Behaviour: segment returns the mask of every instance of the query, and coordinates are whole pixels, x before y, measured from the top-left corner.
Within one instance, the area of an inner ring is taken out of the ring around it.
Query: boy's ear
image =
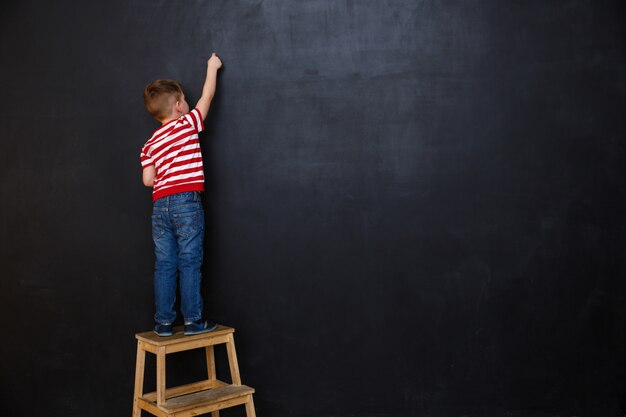
[[[181,101],[176,101],[175,106],[175,110],[178,112],[182,112],[182,108]]]

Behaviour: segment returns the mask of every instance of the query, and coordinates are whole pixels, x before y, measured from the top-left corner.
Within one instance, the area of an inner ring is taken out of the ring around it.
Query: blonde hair
[[[174,102],[179,100],[183,97],[183,92],[181,84],[173,80],[159,79],[147,85],[144,90],[144,104],[148,112],[156,119],[160,121],[166,118],[170,114],[171,108]]]

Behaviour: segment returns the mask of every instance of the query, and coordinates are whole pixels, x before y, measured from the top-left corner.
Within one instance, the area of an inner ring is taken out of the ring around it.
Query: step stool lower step
[[[140,407],[153,414],[159,416],[174,416],[179,417],[194,416],[242,404],[252,404],[252,395],[255,391],[254,388],[245,385],[237,386],[229,385],[223,387],[215,388],[184,395],[168,399],[161,406],[157,406],[156,401],[152,400],[153,396],[149,399],[142,397],[138,399]]]

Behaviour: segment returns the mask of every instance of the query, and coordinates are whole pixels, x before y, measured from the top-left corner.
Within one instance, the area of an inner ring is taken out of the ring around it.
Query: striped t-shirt
[[[204,130],[203,120],[200,112],[197,108],[177,119],[165,124],[155,131],[152,136],[143,147],[140,154],[142,169],[153,164],[156,170],[156,175],[153,186],[153,201],[172,194],[191,191],[204,191],[204,174],[198,133]]]

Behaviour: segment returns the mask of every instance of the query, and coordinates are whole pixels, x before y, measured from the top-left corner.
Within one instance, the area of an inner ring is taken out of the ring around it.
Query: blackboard
[[[131,411],[136,333],[151,329],[153,250],[150,235],[150,192],[141,183],[139,149],[157,126],[143,108],[142,88],[157,77],[180,80],[191,104],[199,98],[207,59],[214,50],[223,61],[216,95],[201,138],[207,180],[204,201],[207,222],[203,290],[208,317],[235,328],[242,379],[254,388],[258,416],[616,416],[625,414],[626,234],[625,143],[626,75],[625,8],[619,1],[542,2],[363,0],[110,1],[99,3],[11,1],[2,10],[0,74],[5,81],[0,124],[2,304],[4,331],[0,385],[6,415],[122,415]],[[179,356],[168,365],[168,385],[202,378],[202,355]],[[243,416],[243,409],[222,413]]]

